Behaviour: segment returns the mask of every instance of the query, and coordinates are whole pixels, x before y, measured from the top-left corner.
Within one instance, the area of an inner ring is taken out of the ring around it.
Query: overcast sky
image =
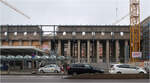
[[[32,18],[30,19],[28,19],[11,9],[5,5],[1,3],[0,4],[0,24],[12,24],[16,25],[17,24],[22,25],[31,24],[35,25],[36,24],[50,24],[73,25],[86,25],[84,24],[92,25],[99,24],[97,25],[107,24],[105,25],[111,24],[116,20],[129,13],[129,0],[3,0],[14,6]],[[141,0],[141,4],[140,2],[141,8],[141,20],[142,20],[147,17],[150,16],[150,0]],[[129,17],[120,22],[120,24],[129,24]],[[118,9],[117,14],[116,12],[116,8]]]

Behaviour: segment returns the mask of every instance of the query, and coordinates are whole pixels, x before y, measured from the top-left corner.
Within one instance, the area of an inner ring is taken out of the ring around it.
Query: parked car
[[[112,68],[108,71],[112,74],[145,74],[148,72],[144,71],[146,70],[140,67],[137,67],[132,65],[126,64],[112,64],[111,67]]]
[[[144,61],[144,67],[147,73],[149,73],[150,71],[150,61]]]
[[[59,66],[55,64],[49,64],[51,65],[47,65],[43,67],[39,68],[39,70],[38,71],[42,73],[54,72],[57,73],[61,72],[61,70]]]
[[[5,64],[0,64],[0,69],[1,71],[5,71],[8,70],[8,66]]]
[[[69,75],[83,74],[86,73],[104,73],[104,70],[103,69],[99,69],[91,66],[92,65],[86,64],[71,64],[71,65],[67,67],[67,71]]]

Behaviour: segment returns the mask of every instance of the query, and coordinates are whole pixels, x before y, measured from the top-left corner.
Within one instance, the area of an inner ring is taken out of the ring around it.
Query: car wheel
[[[144,72],[140,72],[139,74],[144,74]]]
[[[58,73],[60,73],[56,70],[53,72]]]
[[[44,73],[44,71],[42,70],[39,71],[42,73]]]
[[[117,72],[117,74],[121,74],[121,72]]]
[[[75,72],[73,72],[73,76],[76,76],[78,74]]]

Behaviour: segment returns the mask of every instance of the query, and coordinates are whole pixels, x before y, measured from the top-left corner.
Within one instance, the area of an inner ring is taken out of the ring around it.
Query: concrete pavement
[[[63,79],[68,76],[64,75],[60,76],[59,75],[43,76],[32,75],[34,76],[30,75],[20,75],[22,76],[14,75],[9,76],[11,75],[2,75],[1,78],[1,83],[36,83],[34,82],[41,83],[63,83],[61,82],[65,83],[63,82],[67,83],[65,82],[70,83],[148,83],[150,82],[149,79],[119,79],[121,80],[115,79]]]

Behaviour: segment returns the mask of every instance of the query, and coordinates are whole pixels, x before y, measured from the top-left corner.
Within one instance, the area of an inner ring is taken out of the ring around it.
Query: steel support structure
[[[130,0],[130,62],[134,62],[135,60],[132,56],[132,52],[140,52],[140,0]]]

